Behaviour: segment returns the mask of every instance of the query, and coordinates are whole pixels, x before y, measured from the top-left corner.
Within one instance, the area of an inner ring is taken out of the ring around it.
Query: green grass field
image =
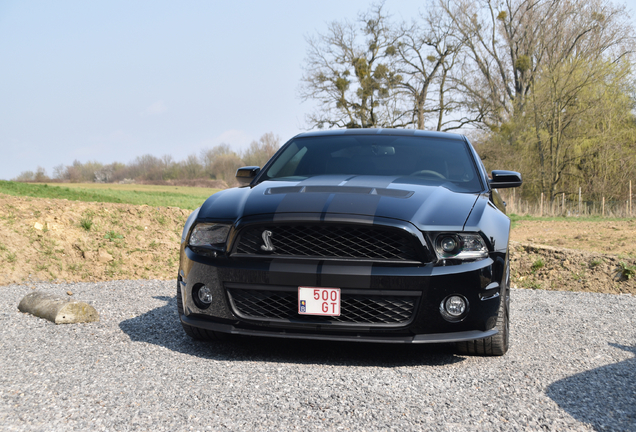
[[[198,207],[211,195],[219,191],[219,189],[187,187],[123,184],[78,183],[48,184],[23,183],[0,180],[0,193],[16,196],[25,196],[41,198],[67,199],[73,201],[123,203],[139,205],[147,205],[157,207],[177,207],[185,209],[194,209]]]
[[[586,222],[596,222],[619,221],[623,221],[630,220],[633,218],[608,217],[604,217],[599,215],[595,216],[567,216],[569,217],[561,216],[542,216],[520,215],[512,213],[507,215],[513,223],[521,221],[565,221],[563,220]]]

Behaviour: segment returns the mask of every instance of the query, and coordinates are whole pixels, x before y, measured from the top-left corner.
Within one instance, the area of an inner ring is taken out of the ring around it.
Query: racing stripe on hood
[[[292,190],[281,200],[275,212],[275,214],[293,212],[297,212],[299,208],[303,208],[303,213],[320,213],[320,220],[325,220],[327,214],[354,214],[372,216],[376,215],[379,204],[384,197],[374,192],[374,189],[386,189],[397,177],[363,176],[335,175],[312,177],[298,183],[294,189],[298,188],[297,192]],[[316,188],[320,186],[325,189]]]
[[[375,194],[338,193],[334,197],[331,203],[324,213],[337,213],[360,214],[372,216],[376,215],[382,196]],[[384,189],[391,184],[396,177],[360,176],[350,178],[338,186],[345,188],[360,187],[379,188]]]
[[[250,188],[229,189],[213,195],[201,206],[197,219],[213,221],[234,221],[241,218],[267,214],[273,221],[298,220],[316,222],[347,218],[373,221],[382,218],[408,221],[423,231],[434,230],[459,230],[466,224],[469,215],[478,197],[479,193],[462,193],[444,185],[435,185],[402,183],[402,178],[375,176],[330,175],[313,177],[300,182],[267,181]],[[479,220],[479,214],[472,214],[471,219]]]
[[[326,204],[330,197],[331,193],[327,192],[319,193],[302,193],[303,187],[316,185],[327,186],[337,186],[351,176],[341,175],[326,175],[322,176],[312,177],[300,182],[295,186],[299,188],[297,193],[285,193],[274,212],[275,215],[281,213],[292,213],[297,212],[300,207],[303,213],[313,213],[322,214]]]

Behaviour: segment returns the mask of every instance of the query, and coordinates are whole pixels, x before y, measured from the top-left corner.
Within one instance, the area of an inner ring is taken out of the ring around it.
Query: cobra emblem
[[[261,245],[261,249],[264,251],[271,252],[275,250],[275,248],[272,243],[271,236],[272,236],[272,232],[268,230],[266,230],[262,232],[262,237],[264,244],[265,245]]]

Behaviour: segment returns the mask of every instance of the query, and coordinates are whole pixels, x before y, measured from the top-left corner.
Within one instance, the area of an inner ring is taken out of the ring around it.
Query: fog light
[[[462,320],[465,316],[468,309],[468,302],[463,296],[457,295],[451,295],[442,301],[440,305],[440,312],[445,319],[452,322]]]
[[[202,286],[198,291],[198,297],[201,302],[205,304],[211,304],[212,300],[212,293],[210,289],[206,286]]]
[[[445,302],[444,306],[446,311],[452,316],[456,317],[461,316],[465,312],[466,308],[466,302],[462,297],[458,296],[450,296]]]
[[[192,298],[196,306],[200,309],[207,309],[211,305],[212,301],[212,290],[206,286],[202,284],[196,284],[192,290]]]

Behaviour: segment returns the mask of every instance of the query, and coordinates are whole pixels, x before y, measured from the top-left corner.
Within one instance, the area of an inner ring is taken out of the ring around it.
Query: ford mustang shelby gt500
[[[196,339],[210,340],[224,338],[231,334],[348,341],[426,343],[454,342],[461,354],[502,355],[508,350],[509,318],[509,278],[508,247],[510,222],[497,189],[522,185],[520,173],[494,170],[490,178],[475,150],[464,135],[397,129],[353,129],[303,133],[288,141],[264,167],[241,167],[236,174],[242,186],[215,193],[190,215],[183,229],[177,287],[178,312],[185,332]]]

